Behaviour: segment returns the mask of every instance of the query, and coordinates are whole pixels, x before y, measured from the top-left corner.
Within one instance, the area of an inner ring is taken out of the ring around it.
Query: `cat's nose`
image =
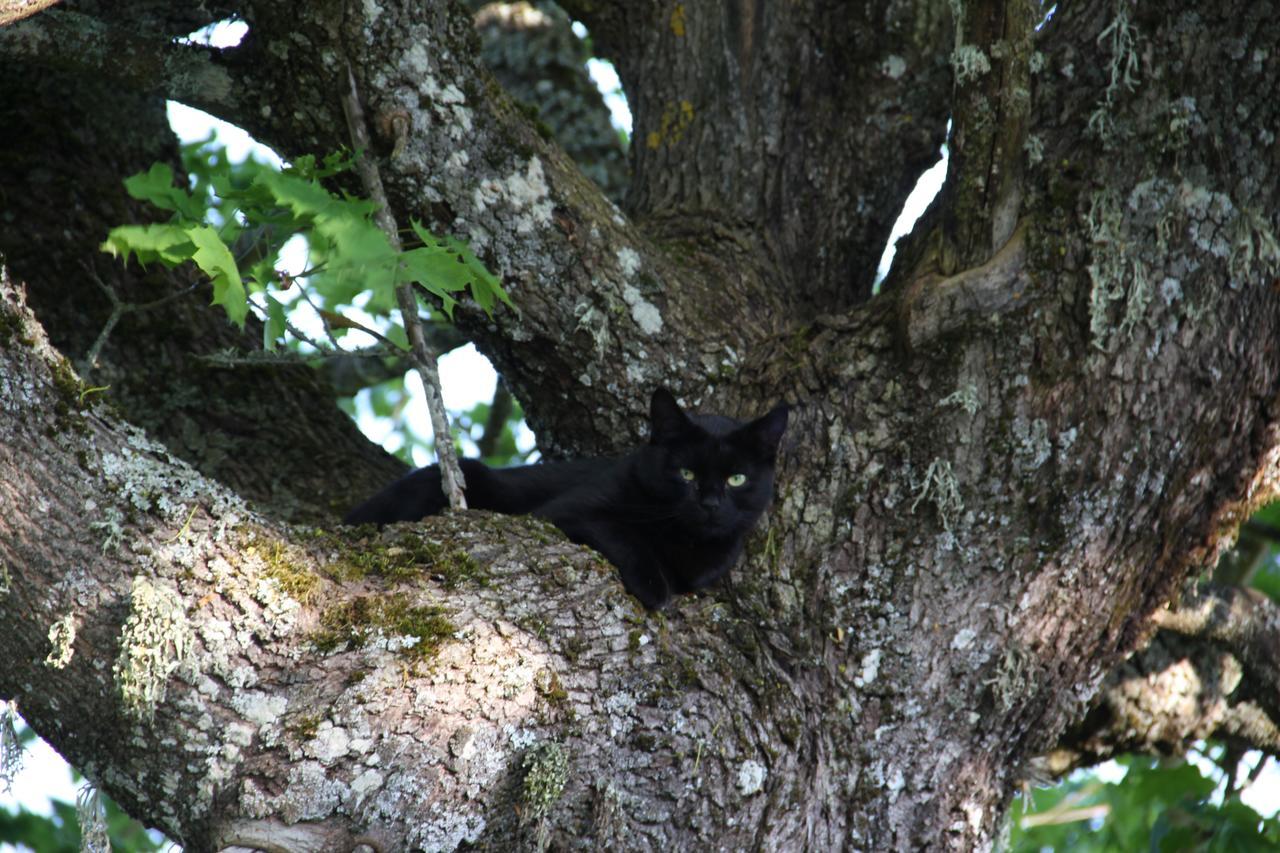
[[[717,495],[703,495],[700,499],[700,506],[709,512],[716,510],[720,504],[720,497]]]

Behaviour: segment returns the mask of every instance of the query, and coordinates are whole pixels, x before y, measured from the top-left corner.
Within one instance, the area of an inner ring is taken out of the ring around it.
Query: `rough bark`
[[[462,310],[460,322],[497,361],[550,452],[614,449],[637,438],[647,391],[663,382],[700,407],[746,416],[785,396],[797,405],[781,460],[778,500],[727,586],[648,617],[626,598],[607,566],[537,524],[473,513],[349,539],[251,512],[82,394],[7,287],[0,364],[4,493],[0,555],[9,572],[0,696],[18,696],[30,722],[116,797],[199,851],[224,845],[341,850],[363,838],[386,849],[551,842],[562,847],[831,849],[972,848],[990,845],[1015,782],[1084,715],[1105,675],[1152,636],[1156,614],[1193,571],[1209,564],[1245,511],[1274,492],[1280,374],[1277,220],[1277,21],[1267,4],[1223,3],[1209,12],[1122,3],[1070,3],[1034,36],[1025,22],[948,21],[940,6],[835,8],[834,4],[569,4],[620,68],[637,117],[629,209],[619,212],[479,66],[471,19],[444,4],[251,4],[242,7],[253,34],[243,47],[208,57],[234,85],[202,94],[203,104],[292,154],[331,148],[341,141],[340,87],[349,61],[378,128],[382,173],[396,213],[465,236],[504,278],[520,314]],[[939,138],[947,110],[958,110],[950,191],[903,248],[887,294],[868,301],[878,241]],[[99,238],[86,222],[62,226],[83,248],[45,245],[24,255],[15,227],[4,226],[6,252],[51,330],[60,307],[41,303],[45,255],[65,269]],[[113,660],[156,660],[168,691],[154,709],[123,699]],[[128,129],[88,120],[86,133],[122,166],[149,150]],[[7,108],[32,127],[57,105],[4,87]],[[53,61],[58,50],[26,40],[25,62]],[[27,181],[14,195],[37,214],[40,185]],[[284,457],[262,469],[287,480],[301,463]],[[78,629],[70,643],[48,633],[68,616]],[[210,473],[257,498],[253,479]],[[420,636],[421,658],[405,657],[403,636]],[[92,20],[129,29],[124,10]],[[62,668],[45,663],[51,648],[71,654]],[[960,53],[967,73],[940,73]],[[162,77],[147,92],[186,89]],[[279,416],[250,415],[265,433]],[[144,330],[173,348],[172,331]]]

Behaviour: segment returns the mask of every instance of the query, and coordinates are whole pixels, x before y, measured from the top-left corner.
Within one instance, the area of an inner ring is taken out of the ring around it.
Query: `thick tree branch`
[[[1233,654],[1244,667],[1251,690],[1259,699],[1264,709],[1272,719],[1280,721],[1280,608],[1260,591],[1204,584],[1185,592],[1170,608],[1153,613],[1153,622],[1162,629],[1216,644]]]
[[[451,848],[463,841],[504,846],[535,833],[554,808],[553,839],[586,814],[663,789],[673,810],[690,780],[793,775],[795,758],[765,753],[753,692],[740,692],[720,665],[750,666],[738,645],[758,631],[713,601],[691,603],[666,621],[647,622],[606,564],[537,521],[473,514],[453,516],[352,541],[313,529],[272,524],[184,465],[106,409],[78,399],[75,376],[49,346],[17,289],[0,277],[0,410],[31,415],[0,421],[0,563],[17,569],[0,601],[0,697],[17,700],[28,720],[92,780],[133,812],[147,814],[190,849],[309,840],[347,849],[363,841],[380,849]],[[718,835],[722,843],[745,845],[778,804],[760,778],[736,797],[737,828]],[[603,839],[624,829],[632,843],[657,845],[669,836],[670,824],[637,811],[597,828]],[[537,799],[521,788],[522,771],[557,754],[551,799]],[[51,651],[49,626],[68,618],[77,629]],[[795,699],[774,695],[776,710],[795,709]],[[83,486],[74,492],[61,486],[77,470]]]
[[[52,9],[0,29],[0,60],[51,66],[89,76],[112,79],[142,93],[158,94],[224,115],[234,108],[246,83],[227,60],[237,54],[235,50],[221,50],[177,42],[160,34],[143,34],[82,13],[60,9]]]
[[[1029,769],[1040,777],[1058,777],[1078,767],[1092,765],[1129,752],[1158,755],[1182,755],[1197,741],[1213,737],[1241,747],[1280,756],[1280,718],[1256,699],[1260,694],[1275,694],[1275,682],[1248,683],[1255,676],[1243,669],[1238,658],[1212,643],[1199,642],[1162,632],[1145,648],[1111,674],[1103,684],[1093,705],[1080,723],[1067,732],[1058,747],[1033,762]]]
[[[35,572],[0,617],[18,626],[0,665],[41,689],[33,719],[67,724],[63,742],[78,761],[98,757],[130,787],[143,760],[120,744],[192,743],[176,797],[197,830],[264,818],[332,826],[351,840],[361,825],[385,826],[426,847],[546,831],[665,847],[889,848],[990,846],[1019,766],[1054,745],[1116,662],[1146,643],[1152,613],[1213,557],[1241,514],[1271,493],[1280,428],[1280,296],[1271,289],[1277,210],[1274,141],[1277,22],[1243,1],[1193,11],[1089,1],[1062,5],[1044,34],[1028,133],[1021,261],[894,292],[848,313],[831,308],[863,270],[835,262],[865,214],[838,190],[811,191],[810,157],[844,158],[839,174],[901,176],[899,77],[914,73],[915,52],[872,58],[884,15],[872,9],[841,33],[810,4],[686,5],[681,26],[635,35],[634,78],[652,77],[647,128],[660,137],[643,190],[656,202],[644,227],[619,215],[475,68],[472,22],[435,4],[253,5],[249,50],[278,58],[253,120],[289,154],[329,147],[342,135],[335,57],[350,56],[375,127],[392,130],[373,144],[393,208],[468,237],[506,278],[524,313],[464,317],[562,447],[624,446],[638,430],[642,386],[675,378],[691,402],[736,417],[755,415],[784,395],[797,404],[777,467],[777,499],[726,585],[657,617],[639,614],[606,567],[528,522],[467,513],[365,538],[363,548],[259,520],[217,551],[221,507],[206,499],[181,537],[180,483],[206,484],[161,456],[163,507],[110,477],[131,436],[110,413],[86,413],[93,442],[59,431],[47,369],[5,348],[18,377],[0,392],[36,391],[5,409],[0,524],[22,527],[0,542]],[[85,81],[41,102],[12,85],[0,106],[49,150],[4,161],[6,193],[20,186],[25,234],[5,229],[5,249],[46,282],[40,252],[61,272],[67,239],[80,240],[117,176],[84,168],[108,155],[129,166],[162,136],[154,104],[58,119],[75,96],[111,97]],[[128,612],[167,593],[176,590],[199,639],[200,676],[173,676],[152,728],[126,721],[98,649],[114,662]],[[291,433],[315,458],[265,458],[264,470],[288,482],[316,466],[345,483],[329,434]],[[48,628],[74,609],[93,622],[65,670],[47,672]],[[545,812],[514,809],[528,758],[565,786]],[[209,328],[198,318],[148,332],[164,361],[204,340]],[[300,405],[233,420],[247,434],[280,432],[320,411]],[[406,635],[441,639],[432,675],[419,679],[397,655]],[[73,330],[75,308],[55,287],[32,288],[42,314]],[[806,222],[818,280],[792,291]],[[1263,730],[1231,703],[1204,709],[1234,731]],[[1159,61],[1138,88],[1112,90],[1113,70]],[[69,177],[47,191],[20,166],[50,162]],[[101,555],[110,507],[121,512],[122,548]],[[682,90],[711,93],[680,132]],[[97,697],[85,717],[51,706],[66,695]],[[385,617],[382,635],[359,632],[342,615]],[[715,142],[740,130],[745,147],[718,160]],[[225,786],[206,813],[196,775]],[[772,148],[767,125],[804,103]],[[857,124],[867,146],[824,145]],[[926,333],[904,346],[902,317],[915,315]],[[738,214],[755,206],[788,214],[760,223]],[[925,17],[903,30],[937,35],[937,20]],[[68,584],[66,565],[102,574]],[[135,592],[126,579],[138,573],[156,588]],[[52,191],[70,213],[43,211]],[[440,615],[463,637],[430,629]],[[697,119],[718,116],[707,143]],[[842,55],[862,77],[839,78]],[[834,296],[806,305],[800,291]],[[102,144],[66,151],[97,133]]]
[[[985,263],[1011,236],[1020,216],[1023,185],[1024,146],[1031,109],[1031,64],[1037,7],[1022,0],[993,0],[951,5],[963,18],[955,22],[956,37],[951,59],[956,85],[948,176],[944,189],[942,237],[949,249],[940,254],[942,275]]]
[[[59,0],[3,0],[0,4],[0,27],[7,26],[17,21],[35,14],[59,2]]]

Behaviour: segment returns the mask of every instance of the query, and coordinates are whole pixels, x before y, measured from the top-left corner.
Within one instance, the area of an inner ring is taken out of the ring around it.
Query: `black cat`
[[[746,424],[722,415],[687,415],[667,390],[657,389],[651,399],[651,442],[623,457],[545,463],[494,470],[476,460],[462,459],[468,507],[510,514],[531,513],[551,521],[576,542],[591,546],[617,566],[626,589],[650,609],[662,608],[673,595],[706,587],[725,574],[740,556],[745,536],[772,499],[776,451],[788,419],[788,406],[782,403],[760,418]],[[351,511],[344,524],[410,522],[441,511],[446,505],[438,467],[433,465],[408,474]]]

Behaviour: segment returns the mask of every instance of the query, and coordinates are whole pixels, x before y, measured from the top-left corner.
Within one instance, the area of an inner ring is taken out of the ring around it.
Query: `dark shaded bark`
[[[948,110],[950,75],[945,58],[953,35],[946,3],[856,6],[835,2],[783,5],[754,2],[668,4],[645,2],[632,4],[565,3],[566,7],[585,22],[603,53],[616,63],[633,113],[634,180],[630,208],[662,237],[700,247],[739,243],[738,263],[760,268],[786,296],[790,315],[803,319],[868,299],[882,248],[907,194],[920,174],[937,160]]]
[[[347,543],[243,513],[196,474],[146,480],[140,496],[127,427],[108,412],[81,412],[91,437],[59,426],[57,359],[23,344],[2,349],[7,484],[0,560],[25,568],[0,613],[22,636],[0,677],[0,695],[19,695],[31,721],[117,796],[199,849],[287,836],[335,850],[367,834],[388,847],[512,843],[513,831],[568,847],[973,848],[991,844],[1015,782],[1081,718],[1107,673],[1152,636],[1156,614],[1194,571],[1212,563],[1234,524],[1275,490],[1280,355],[1276,176],[1277,18],[1255,4],[1223,4],[1210,12],[1108,3],[1070,4],[1034,37],[1023,20],[991,31],[985,18],[951,24],[933,7],[838,10],[815,4],[573,4],[627,82],[637,121],[629,210],[618,212],[479,66],[471,20],[449,5],[310,7],[247,3],[250,41],[215,61],[235,76],[234,94],[207,103],[292,154],[335,147],[343,132],[336,86],[350,61],[374,126],[387,129],[375,146],[395,212],[466,237],[503,276],[520,314],[460,309],[459,322],[499,364],[550,452],[611,450],[637,439],[649,390],[668,383],[694,407],[747,416],[783,398],[797,404],[781,459],[777,502],[726,586],[657,617],[642,615],[600,563],[531,523],[470,513]],[[121,624],[146,606],[125,596],[131,574],[179,596],[192,645],[153,720],[128,718],[104,660],[140,644]],[[901,253],[887,294],[867,302],[877,245],[952,109],[957,115],[952,186]],[[39,304],[43,254],[79,258],[59,244],[32,253],[9,227],[10,265],[30,282],[39,319],[57,329],[57,308]],[[49,627],[71,612],[85,636],[63,670],[43,664]],[[90,123],[107,162],[149,150],[112,124]],[[440,642],[426,663],[406,664],[394,651],[404,634]],[[199,762],[151,752],[138,743],[199,743]],[[58,488],[78,466],[95,520]],[[381,633],[328,636],[356,614],[380,620]],[[406,607],[442,607],[448,631],[425,620],[402,622]],[[145,761],[176,776],[176,790],[130,772]],[[53,459],[49,475],[22,481],[24,458]],[[25,182],[15,197],[40,217],[40,187]],[[27,100],[17,115],[33,126],[54,106]],[[968,71],[952,86],[944,67],[964,46]],[[69,690],[84,698],[83,717],[53,707]],[[262,469],[292,480],[297,458],[280,457]],[[61,559],[80,568],[69,588],[55,582]],[[111,742],[85,730],[92,719],[110,720]],[[214,472],[256,498],[254,479]],[[352,546],[380,569],[351,571]],[[186,534],[178,507],[199,507]],[[301,402],[296,420],[326,421]],[[11,290],[5,316],[23,317]]]

